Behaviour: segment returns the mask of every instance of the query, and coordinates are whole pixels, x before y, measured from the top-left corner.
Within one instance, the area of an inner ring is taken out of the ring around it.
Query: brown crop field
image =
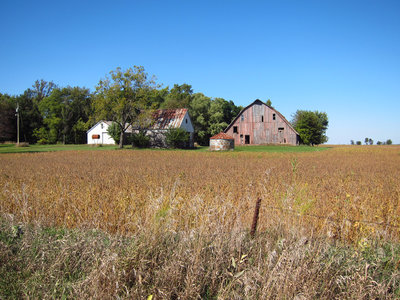
[[[111,233],[133,234],[145,227],[159,226],[174,232],[191,230],[212,231],[216,223],[227,231],[250,228],[254,204],[258,197],[262,199],[259,223],[260,229],[275,226],[282,226],[316,234],[352,241],[371,236],[383,238],[398,239],[400,235],[400,146],[383,147],[336,147],[324,152],[271,154],[257,153],[201,153],[166,151],[138,151],[66,152],[4,155],[0,156],[0,209],[2,213],[8,213],[25,222],[38,222],[42,224],[69,227],[95,227]]]
[[[326,258],[328,251],[315,241],[325,240],[330,245],[343,244],[359,252],[378,242],[398,244],[400,234],[400,146],[336,146],[326,151],[299,153],[264,153],[238,152],[216,153],[188,151],[73,151],[0,155],[0,211],[3,220],[11,220],[10,230],[28,225],[67,230],[96,230],[110,236],[113,252],[124,247],[119,237],[141,237],[147,241],[133,260],[124,252],[122,260],[116,259],[120,274],[110,267],[115,256],[101,252],[93,274],[85,275],[77,287],[66,289],[66,295],[100,298],[104,296],[145,297],[153,294],[158,299],[183,299],[217,297],[234,299],[263,297],[274,291],[278,298],[300,296],[319,298],[345,297],[397,297],[400,293],[398,289],[400,254],[392,251],[391,266],[394,271],[378,283],[376,276],[383,276],[380,269],[370,277],[368,271],[372,263],[364,261],[353,270],[342,273],[330,269],[333,264],[321,263],[311,271],[319,256]],[[260,197],[261,206],[256,237],[253,243],[247,234],[251,227],[255,203]],[[252,258],[253,269],[240,267],[257,248],[261,256]],[[59,297],[62,295],[37,291],[24,297]],[[305,251],[305,246],[280,246],[290,240],[296,245],[304,241],[313,249]],[[287,265],[289,259],[275,261],[271,260],[274,255],[292,255],[293,261]],[[200,245],[221,239],[219,246],[208,248]],[[213,249],[209,257],[203,257],[205,249]],[[97,276],[99,270],[103,270],[108,279]],[[214,270],[209,272],[203,266],[205,261]],[[196,273],[189,273],[195,266],[200,266]],[[298,280],[309,286],[300,288]],[[288,273],[293,273],[292,281],[286,277]],[[275,237],[264,237],[268,232]],[[314,253],[310,259],[307,251]],[[220,258],[222,263],[213,265]],[[270,263],[261,267],[265,260]],[[106,263],[101,257],[108,257]],[[301,272],[295,267],[301,265]]]

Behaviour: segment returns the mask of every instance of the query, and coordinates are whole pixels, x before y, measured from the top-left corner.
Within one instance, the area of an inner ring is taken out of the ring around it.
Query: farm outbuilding
[[[181,128],[188,132],[190,139],[187,146],[189,147],[193,147],[194,130],[187,108],[182,108],[180,109],[168,109],[156,110],[152,115],[153,121],[148,123],[152,125],[145,129],[146,135],[150,136],[150,144],[154,147],[166,147],[165,134],[169,128]],[[112,121],[100,121],[87,131],[87,136],[88,144],[113,144],[115,143],[107,131],[108,127],[112,124]],[[139,132],[138,130],[130,125],[126,131],[126,135]]]
[[[296,131],[283,115],[273,108],[265,104],[260,100],[258,99],[243,109],[238,115],[224,131],[225,134],[231,135],[234,139],[235,143],[240,145],[245,144],[251,145],[266,144],[281,144],[298,145],[300,141],[299,135]]]
[[[210,138],[210,151],[219,151],[234,150],[234,138],[222,132]]]
[[[87,131],[87,143],[90,144],[115,144],[114,140],[110,136],[107,131],[108,127],[113,123],[110,121],[104,121],[102,120],[97,123],[91,128]]]

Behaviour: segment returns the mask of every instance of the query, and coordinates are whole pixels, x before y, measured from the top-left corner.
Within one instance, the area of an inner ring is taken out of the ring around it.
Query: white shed
[[[104,121],[102,120],[97,123],[91,128],[87,131],[87,143],[90,144],[115,144],[114,140],[110,136],[107,131],[108,127],[113,123],[110,121]]]

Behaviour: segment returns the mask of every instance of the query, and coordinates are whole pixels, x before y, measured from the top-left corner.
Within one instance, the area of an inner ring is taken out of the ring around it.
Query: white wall
[[[87,138],[88,144],[115,144],[114,140],[111,138],[107,132],[107,127],[108,129],[109,125],[103,121],[100,121],[93,127],[87,132]],[[93,135],[100,135],[100,139],[92,139]]]
[[[181,124],[180,128],[182,128],[186,130],[187,132],[192,133],[194,132],[194,129],[189,116],[188,112],[186,112],[185,116]]]

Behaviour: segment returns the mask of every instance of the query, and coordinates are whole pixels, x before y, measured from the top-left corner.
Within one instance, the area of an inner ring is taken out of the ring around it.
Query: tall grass
[[[216,227],[213,234],[200,234],[197,230],[175,233],[147,228],[132,237],[105,234],[96,230],[70,230],[20,225],[9,219],[2,217],[0,221],[0,298],[86,298],[105,299],[118,298],[145,299],[151,295],[155,299],[288,299],[346,299],[351,298],[364,299],[394,299],[400,297],[398,262],[400,258],[400,246],[388,243],[375,243],[366,248],[356,248],[340,244],[333,244],[324,239],[309,239],[294,231],[288,232],[278,227],[264,232],[253,238],[246,232],[226,232]]]

